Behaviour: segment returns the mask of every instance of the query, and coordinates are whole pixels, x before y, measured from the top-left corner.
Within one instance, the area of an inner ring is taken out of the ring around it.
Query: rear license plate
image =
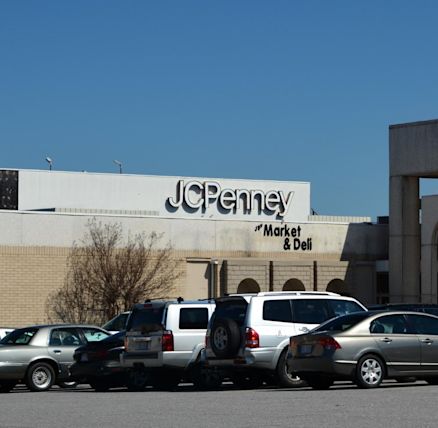
[[[312,351],[312,345],[307,344],[305,345],[301,345],[300,348],[300,353],[304,355],[310,354]]]
[[[149,350],[150,348],[150,342],[146,342],[146,341],[144,342],[137,342],[136,345],[136,349],[139,350]]]
[[[88,361],[88,355],[85,353],[81,354],[81,356],[80,361],[84,362]]]

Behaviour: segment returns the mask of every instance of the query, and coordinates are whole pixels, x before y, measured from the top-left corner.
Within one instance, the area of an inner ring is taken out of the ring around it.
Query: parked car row
[[[369,312],[357,299],[327,292],[262,292],[250,294],[235,294],[211,300],[185,301],[181,299],[169,301],[158,300],[135,304],[131,311],[123,313],[106,324],[103,328],[79,325],[55,325],[33,326],[14,330],[0,341],[0,392],[9,392],[18,382],[25,383],[31,391],[45,391],[54,384],[72,388],[77,382],[88,383],[98,392],[122,386],[139,391],[150,385],[158,389],[172,389],[182,381],[190,381],[199,389],[217,389],[224,380],[231,380],[241,388],[253,388],[265,383],[282,387],[297,387],[308,385],[316,389],[327,389],[337,380],[351,380],[362,388],[378,387],[384,378],[393,378],[399,381],[423,379],[432,384],[438,384],[438,317],[425,312],[417,305],[416,312],[390,309]]]

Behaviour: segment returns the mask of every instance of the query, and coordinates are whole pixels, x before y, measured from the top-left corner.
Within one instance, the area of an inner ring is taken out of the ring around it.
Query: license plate
[[[306,354],[310,354],[312,351],[312,345],[307,344],[305,345],[301,345],[300,348],[300,353],[306,355]]]
[[[80,361],[84,362],[88,361],[88,355],[85,353],[81,354],[81,356]]]
[[[136,345],[136,349],[139,350],[148,350],[150,347],[150,342],[137,342]]]

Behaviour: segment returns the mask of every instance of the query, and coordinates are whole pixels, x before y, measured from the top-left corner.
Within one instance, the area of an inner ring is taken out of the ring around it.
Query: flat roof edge
[[[389,125],[389,129],[394,129],[412,127],[419,126],[423,126],[431,124],[438,124],[438,119],[432,119],[430,120],[422,121],[410,122],[398,124]]]

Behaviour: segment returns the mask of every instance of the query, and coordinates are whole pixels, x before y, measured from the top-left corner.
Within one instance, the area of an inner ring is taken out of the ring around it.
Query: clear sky
[[[0,167],[46,169],[45,156],[51,156],[55,170],[118,172],[114,159],[121,160],[125,173],[307,181],[311,182],[312,206],[320,215],[388,215],[388,128],[390,124],[438,118],[438,1],[326,1],[237,1],[142,0],[30,1],[2,0],[0,4]],[[427,184],[422,193],[435,193],[434,184]]]

